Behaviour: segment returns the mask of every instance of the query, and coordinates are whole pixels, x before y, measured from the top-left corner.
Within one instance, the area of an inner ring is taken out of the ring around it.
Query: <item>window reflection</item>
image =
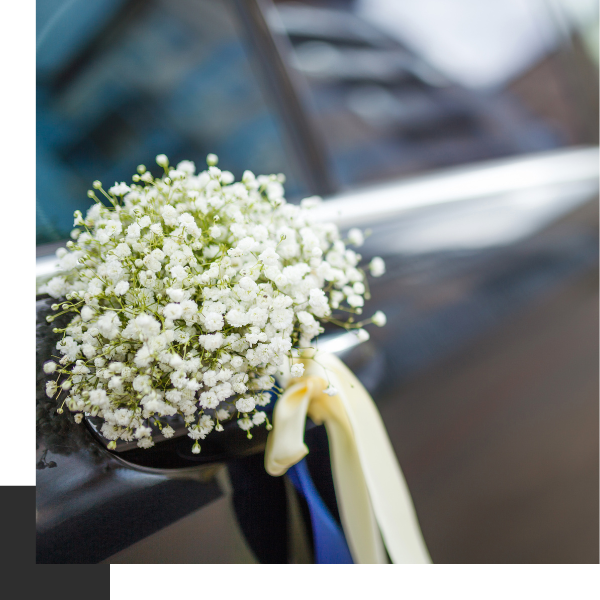
[[[287,36],[293,49],[289,63],[306,82],[311,116],[327,147],[330,166],[337,187],[344,189],[446,167],[548,150],[568,145],[597,143],[597,69],[588,56],[578,54],[579,34],[560,27],[551,13],[551,2],[514,0],[343,0],[281,0],[272,12],[271,25]]]
[[[38,1],[37,122],[37,162],[38,176],[37,243],[41,244],[66,239],[71,228],[73,210],[83,210],[90,204],[85,193],[95,178],[109,185],[116,181],[129,180],[138,164],[154,165],[154,155],[165,152],[173,162],[193,158],[201,168],[208,152],[218,153],[222,166],[240,176],[245,168],[260,173],[285,172],[288,182],[286,186],[290,198],[304,193],[294,166],[286,150],[280,123],[267,102],[256,76],[256,67],[236,28],[235,18],[226,2],[178,0],[150,1],[96,0]]]

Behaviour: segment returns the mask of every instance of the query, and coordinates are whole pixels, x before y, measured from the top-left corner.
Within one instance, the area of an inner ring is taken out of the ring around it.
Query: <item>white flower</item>
[[[123,182],[119,184],[117,183],[108,190],[109,192],[110,193],[116,196],[121,196],[126,194],[131,191],[130,187],[128,186]]]
[[[140,226],[136,223],[132,223],[134,224],[129,225],[127,229],[127,238],[125,238],[129,241],[133,241],[137,240],[140,236],[141,234],[141,230]]]
[[[276,251],[271,247],[269,247],[259,255],[259,260],[267,265],[275,265],[279,262],[280,258]]]
[[[362,246],[364,242],[364,237],[362,232],[358,228],[354,228],[349,230],[348,235],[348,239],[350,243],[356,246]]]
[[[46,374],[50,374],[54,372],[55,371],[57,367],[56,363],[52,361],[48,361],[43,365],[43,369]]]
[[[292,377],[301,377],[304,373],[304,364],[300,363],[295,363],[291,368],[291,373]]]
[[[47,293],[54,298],[59,298],[63,296],[68,292],[69,286],[66,281],[64,277],[58,276],[53,278],[45,285],[40,288],[40,293]]]
[[[291,325],[293,317],[293,311],[286,309],[276,309],[271,312],[270,319],[271,323],[279,330],[285,329]]]
[[[114,252],[116,256],[120,258],[124,258],[131,255],[131,250],[128,244],[124,242],[121,242],[115,247]]]
[[[105,408],[108,407],[108,399],[105,390],[101,389],[94,389],[89,392],[90,404],[93,406],[97,406],[101,408]]]
[[[237,422],[240,429],[247,431],[253,427],[253,424],[250,418],[246,417],[240,419],[239,418]]]
[[[162,433],[164,437],[169,438],[173,437],[174,433],[174,429],[168,425],[163,427],[161,433]]]
[[[252,417],[252,421],[254,425],[260,425],[265,422],[266,418],[266,413],[262,411],[257,411]]]
[[[126,281],[120,281],[115,287],[115,294],[119,296],[123,295],[128,291],[130,286],[128,282]]]
[[[160,209],[160,213],[166,225],[170,226],[171,225],[175,225],[177,222],[177,218],[178,214],[176,209],[171,205],[167,204]]]
[[[188,160],[184,160],[177,164],[177,170],[182,172],[187,175],[192,175],[196,172],[196,167],[194,162]]]
[[[186,294],[185,290],[181,289],[176,289],[170,288],[166,290],[166,291],[170,299],[174,302],[180,303],[181,302],[185,299],[186,295]]]
[[[370,335],[366,330],[361,328],[357,330],[356,334],[359,341],[362,342],[368,341],[370,339]]]
[[[151,447],[155,445],[154,444],[153,440],[149,437],[143,437],[137,441],[137,446],[141,448],[146,449]]]
[[[207,335],[203,335],[199,336],[199,342],[206,350],[211,351],[217,350],[219,348],[223,345],[224,341],[223,335],[219,331],[218,333]]]
[[[223,329],[224,323],[223,317],[220,313],[214,312],[209,312],[205,317],[205,327],[207,331],[211,332]]]
[[[363,297],[357,294],[351,294],[347,299],[349,305],[353,307],[361,307],[364,305],[364,301]]]
[[[113,311],[108,311],[98,319],[97,324],[98,330],[102,335],[110,340],[114,339],[120,331],[121,325],[118,315]]]
[[[373,316],[371,319],[374,324],[380,327],[381,327],[385,326],[387,322],[387,318],[385,314],[381,311],[377,311]]]
[[[188,274],[184,267],[180,265],[176,265],[172,267],[171,266],[170,272],[172,277],[179,281],[181,281],[186,278]]]
[[[235,369],[240,368],[243,364],[244,360],[239,356],[235,356],[230,360],[231,364]]]
[[[143,229],[149,226],[152,222],[150,216],[146,215],[139,220],[138,223],[141,229]]]
[[[167,156],[164,154],[160,154],[156,156],[156,162],[159,166],[163,167],[167,167],[169,163]]]
[[[385,273],[385,263],[382,258],[378,257],[374,257],[369,264],[369,268],[372,276],[379,277]]]
[[[228,419],[232,416],[231,415],[227,409],[220,409],[216,411],[216,415],[219,420],[223,421]]]
[[[180,304],[174,303],[170,303],[164,307],[163,311],[163,315],[168,319],[175,320],[180,318],[182,314],[182,308]]]
[[[228,323],[234,327],[243,327],[249,323],[249,318],[248,314],[241,311],[237,309],[232,309],[227,313],[225,317]]]
[[[324,390],[324,393],[330,396],[333,396],[338,394],[339,393],[337,389],[334,387],[330,385],[329,385],[327,389]]]
[[[255,409],[255,400],[251,397],[241,397],[236,403],[236,407],[238,411],[243,413],[247,413]]]
[[[156,235],[161,236],[163,235],[163,231],[162,226],[160,223],[155,223],[149,226],[151,227],[149,228],[152,233]]]
[[[150,437],[152,433],[152,429],[149,427],[141,426],[136,429],[134,436],[138,440],[144,437]]]
[[[186,320],[186,324],[190,325],[189,321],[193,321],[198,311],[198,306],[194,301],[190,300],[186,300],[181,303],[182,312],[181,317]]]

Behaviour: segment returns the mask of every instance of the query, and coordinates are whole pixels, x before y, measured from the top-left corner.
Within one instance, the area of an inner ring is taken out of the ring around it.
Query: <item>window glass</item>
[[[312,118],[327,147],[330,170],[338,188],[347,188],[451,166],[547,150],[567,145],[596,144],[598,140],[597,8],[595,0],[366,0],[308,0],[304,2],[278,2],[272,14],[272,26],[287,35],[292,50],[289,62],[305,82]]]
[[[183,159],[193,159],[201,170],[208,152],[219,154],[220,166],[239,177],[246,168],[258,173],[286,173],[288,198],[305,194],[277,115],[270,107],[260,83],[260,71],[241,36],[236,18],[228,2],[201,0],[128,1],[122,0],[37,0],[37,243],[44,244],[66,239],[72,227],[74,209],[84,210],[90,205],[86,193],[95,178],[108,185],[121,181],[129,181],[139,163],[155,169],[154,156],[165,152],[174,164]]]

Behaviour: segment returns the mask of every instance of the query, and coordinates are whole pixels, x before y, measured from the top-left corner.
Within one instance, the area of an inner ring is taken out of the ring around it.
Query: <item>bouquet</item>
[[[39,290],[58,300],[48,321],[66,313],[73,316],[65,327],[53,330],[63,335],[56,347],[60,354],[44,364],[44,373],[57,375],[46,386],[47,395],[58,400],[60,414],[66,406],[79,424],[85,414],[103,418],[102,433],[114,450],[117,440],[136,441],[140,448],[150,448],[157,428],[166,438],[175,433],[165,419],[176,414],[183,415],[196,454],[200,452],[199,441],[233,417],[250,438],[253,426],[273,427],[263,408],[282,391],[274,378],[285,366],[293,377],[302,377],[305,368],[293,358],[314,345],[326,322],[356,330],[360,340],[368,340],[367,323],[385,326],[386,316],[379,311],[367,319],[359,318],[369,294],[360,255],[347,245],[358,247],[365,241],[362,231],[352,228],[344,241],[335,224],[319,222],[314,216],[320,197],[305,198],[298,206],[285,201],[282,175],[258,176],[246,170],[238,183],[231,172],[219,170],[216,155],[207,156],[208,168],[197,175],[193,161],[182,161],[173,168],[164,154],[155,158],[164,173],[156,178],[141,164],[131,184],[117,183],[106,191],[98,180],[87,195],[95,202],[85,217],[77,210],[70,242],[57,251],[61,272]],[[372,276],[379,276],[386,270],[382,258],[374,258],[369,265]],[[325,393],[333,396],[338,392],[330,385]]]

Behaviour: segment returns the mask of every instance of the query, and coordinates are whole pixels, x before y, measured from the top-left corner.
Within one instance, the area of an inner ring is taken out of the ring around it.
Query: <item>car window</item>
[[[305,191],[278,117],[263,89],[254,57],[244,41],[230,3],[205,0],[132,1],[120,0],[73,1],[37,0],[37,240],[38,246],[66,239],[72,227],[74,209],[85,210],[89,204],[86,192],[96,178],[108,185],[122,181],[129,182],[138,164],[153,165],[156,154],[166,153],[174,164],[183,159],[193,159],[201,169],[208,152],[219,154],[221,166],[239,177],[245,168],[260,173],[286,173],[288,197],[300,197]]]
[[[311,116],[326,145],[328,162],[336,188],[342,189],[456,165],[543,151],[563,146],[598,143],[598,82],[593,47],[597,47],[597,2],[582,0],[579,21],[560,17],[558,4],[570,4],[565,0],[553,2],[524,2],[520,0],[357,0],[351,2],[312,1],[308,2],[277,2],[270,15],[271,26],[289,38],[290,54],[288,61],[304,83]]]

